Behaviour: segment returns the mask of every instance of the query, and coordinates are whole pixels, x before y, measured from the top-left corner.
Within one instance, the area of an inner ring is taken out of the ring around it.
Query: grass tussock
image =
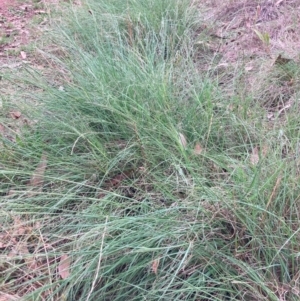
[[[27,300],[298,300],[299,290],[299,136],[297,114],[284,110],[284,121],[279,113],[270,121],[262,111],[262,106],[252,94],[245,96],[242,88],[225,95],[215,76],[195,62],[199,54],[195,33],[202,27],[201,18],[188,1],[91,1],[68,6],[51,37],[61,48],[60,56],[46,55],[61,69],[61,75],[51,81],[31,69],[23,81],[37,90],[33,97],[36,105],[25,113],[31,121],[19,131],[2,135],[0,159],[1,228],[0,237],[0,289],[4,297]]]

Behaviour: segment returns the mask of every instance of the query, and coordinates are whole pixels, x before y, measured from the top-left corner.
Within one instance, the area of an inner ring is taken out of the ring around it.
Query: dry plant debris
[[[224,95],[230,98],[237,91],[245,95],[250,95],[265,109],[267,118],[272,121],[278,117],[284,117],[284,113],[294,104],[300,87],[299,74],[300,58],[299,53],[300,27],[296,25],[300,23],[300,2],[296,0],[273,1],[269,0],[261,1],[248,1],[244,0],[232,1],[226,0],[221,2],[217,1],[205,1],[199,5],[205,20],[205,28],[200,29],[199,40],[203,41],[203,35],[207,37],[208,43],[199,42],[197,46],[199,50],[199,68],[203,73],[203,67],[209,72],[216,74]],[[205,56],[214,58],[215,64],[204,64]],[[241,74],[237,82],[236,77],[237,72]]]
[[[159,264],[160,260],[158,257],[157,259],[153,260],[151,266],[151,271],[155,274],[157,275],[158,271]]]
[[[60,258],[60,262],[58,268],[58,273],[61,277],[63,279],[67,279],[70,275],[70,267],[71,261],[70,257],[66,254],[63,254]]]
[[[44,152],[44,154],[42,154],[40,163],[38,165],[35,170],[31,179],[30,178],[29,186],[41,189],[43,184],[44,175],[47,165],[47,156]]]
[[[32,18],[35,14],[34,8],[33,4],[29,2],[21,3],[17,1],[11,0],[0,0],[0,29],[2,37],[4,37],[0,46],[0,59],[7,57],[7,50],[13,50],[20,47],[20,46],[28,44],[30,37],[30,32],[28,28],[28,23]]]
[[[34,291],[43,286],[47,285],[47,281],[53,277],[60,277],[65,280],[70,274],[70,266],[71,262],[70,258],[66,253],[57,258],[53,252],[55,246],[45,239],[42,234],[40,222],[33,223],[19,217],[13,217],[9,227],[0,229],[0,253],[3,260],[0,264],[0,275],[5,276],[5,280],[1,285],[0,300],[21,300],[28,293]],[[18,265],[19,269],[11,274],[8,273],[10,265]],[[28,280],[30,284],[23,287],[15,291],[16,287],[27,282]],[[57,270],[52,267],[57,265]],[[49,290],[47,294],[52,294]],[[12,295],[12,292],[17,294]],[[44,293],[44,298],[47,296]],[[42,279],[39,277],[42,275]]]
[[[20,111],[14,111],[10,112],[11,117],[14,119],[19,119],[21,116],[22,115]]]
[[[182,147],[185,148],[187,147],[187,141],[185,137],[182,133],[179,133],[179,141]]]
[[[200,143],[198,142],[197,142],[194,148],[194,154],[196,155],[200,155],[203,151],[203,149]]]
[[[224,1],[217,6],[206,4],[209,8],[206,21],[208,23],[214,24],[211,28],[211,34],[220,40],[213,49],[215,51],[219,50],[222,53],[224,61],[234,61],[243,55],[255,56],[260,55],[266,55],[266,49],[263,44],[254,31],[267,34],[270,39],[270,54],[274,54],[282,52],[289,57],[298,57],[299,30],[298,26],[295,26],[295,21],[300,19],[299,4],[297,1],[253,1],[247,1],[241,0],[239,1]]]
[[[250,163],[253,165],[257,165],[259,161],[259,151],[258,147],[254,147],[250,157]]]

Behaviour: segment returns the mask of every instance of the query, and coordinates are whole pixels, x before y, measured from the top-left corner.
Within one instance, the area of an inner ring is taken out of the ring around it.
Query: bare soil
[[[250,1],[241,0],[233,1],[211,1],[205,5],[206,9],[206,22],[211,24],[213,36],[224,42],[218,49],[223,55],[225,61],[236,61],[242,56],[248,55],[253,56],[270,55],[270,56],[282,53],[291,58],[296,59],[299,55],[299,37],[300,30],[298,25],[300,21],[300,4],[299,0],[272,0],[258,1],[254,0]],[[266,39],[261,39],[259,33],[265,35]]]
[[[33,4],[31,1],[23,2],[22,3],[12,0],[0,0],[0,63],[1,65],[2,58],[6,58],[16,51],[21,47],[29,43],[30,37],[30,31],[28,27],[28,23],[33,17],[35,15],[40,12],[35,9]]]
[[[16,3],[12,0],[0,0],[0,10],[2,11],[6,11],[9,5],[10,6],[14,6],[15,4]]]
[[[198,62],[200,70],[216,74],[224,94],[230,97],[238,92],[242,95],[249,95],[262,106],[268,119],[273,119],[275,114],[284,114],[285,110],[291,108],[294,103],[300,88],[299,72],[300,60],[300,26],[300,0],[226,0],[222,1],[212,0],[199,1],[199,9],[205,25],[200,31],[198,46],[199,52]]]

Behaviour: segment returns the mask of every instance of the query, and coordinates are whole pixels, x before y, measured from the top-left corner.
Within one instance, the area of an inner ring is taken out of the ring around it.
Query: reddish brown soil
[[[13,6],[15,5],[15,1],[11,0],[0,0],[0,9],[1,13],[6,10],[8,6]]]
[[[31,18],[37,13],[34,9],[33,5],[30,0],[26,1],[20,2],[13,0],[0,0],[0,58],[10,56],[12,52],[19,52],[21,46],[28,44],[30,37],[30,33],[28,23]]]

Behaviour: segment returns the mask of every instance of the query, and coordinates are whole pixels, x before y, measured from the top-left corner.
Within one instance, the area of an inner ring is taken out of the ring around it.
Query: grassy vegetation
[[[201,28],[201,14],[185,0],[128,1],[91,0],[80,5],[67,7],[51,36],[60,49],[60,56],[47,55],[47,60],[57,67],[50,79],[31,69],[21,80],[35,93],[27,93],[31,105],[19,104],[30,122],[24,123],[23,129],[2,136],[0,158],[0,215],[1,231],[0,292],[25,300],[298,300],[299,287],[299,132],[297,106],[289,113],[279,114],[270,122],[263,112],[264,101],[258,102],[256,93],[245,95],[241,79],[243,71],[234,70],[235,84],[230,95],[225,94],[215,76],[201,68],[205,56],[196,44],[199,40],[195,33]],[[9,99],[2,105],[9,111]]]

